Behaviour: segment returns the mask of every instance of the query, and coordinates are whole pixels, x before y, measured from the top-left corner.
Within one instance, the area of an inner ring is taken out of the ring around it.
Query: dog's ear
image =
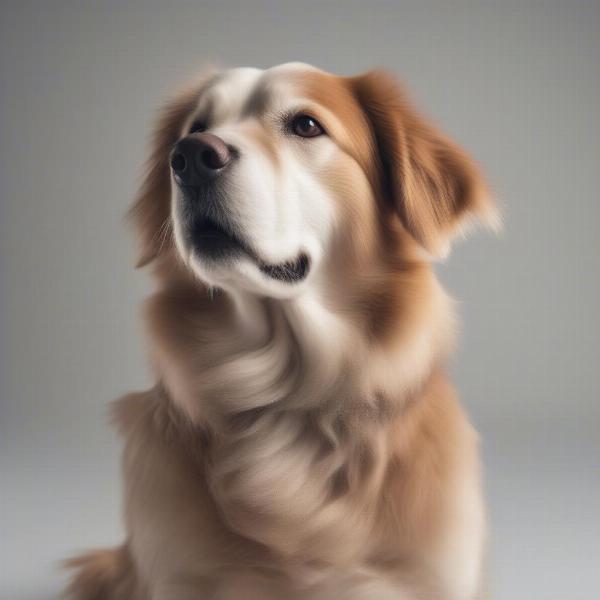
[[[145,175],[133,205],[128,213],[128,218],[138,231],[140,246],[136,267],[140,268],[153,261],[170,242],[173,234],[170,214],[171,192],[171,182],[169,160],[171,149],[181,135],[181,128],[186,117],[195,108],[199,94],[208,77],[206,74],[201,81],[188,86],[167,103],[160,112],[151,140],[151,150],[146,166]]]
[[[394,204],[404,226],[418,243],[435,257],[444,257],[448,253],[452,236],[471,220],[480,220],[494,228],[498,223],[498,216],[480,172],[470,157],[457,145],[440,132],[413,108],[393,78],[385,72],[373,71],[352,79],[353,90],[371,126],[379,160],[384,192]]]

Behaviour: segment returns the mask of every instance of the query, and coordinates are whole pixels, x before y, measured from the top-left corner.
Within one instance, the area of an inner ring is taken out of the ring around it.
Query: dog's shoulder
[[[192,437],[201,438],[201,431],[192,431],[193,425],[174,405],[161,386],[157,385],[149,390],[129,393],[112,402],[110,410],[110,420],[121,436],[127,440],[140,437],[152,438],[168,444],[182,443]]]
[[[159,401],[157,389],[153,388],[149,390],[129,393],[113,401],[110,408],[110,420],[120,434],[125,437],[138,428],[143,427],[157,421],[157,416],[163,415],[166,411]]]

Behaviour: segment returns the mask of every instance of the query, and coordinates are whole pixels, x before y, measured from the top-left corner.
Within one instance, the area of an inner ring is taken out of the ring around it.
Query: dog
[[[454,307],[433,273],[432,262],[448,255],[452,239],[473,222],[495,225],[498,215],[479,168],[467,154],[417,111],[393,77],[380,70],[353,77],[339,77],[298,62],[267,69],[238,68],[207,73],[168,102],[157,125],[145,179],[130,214],[141,239],[138,267],[150,265],[158,288],[143,306],[156,387],[128,395],[114,403],[112,417],[125,442],[123,458],[126,540],[119,548],[91,552],[68,562],[75,571],[67,595],[75,600],[326,599],[474,600],[482,594],[486,529],[476,434],[460,405],[443,367],[454,346]]]

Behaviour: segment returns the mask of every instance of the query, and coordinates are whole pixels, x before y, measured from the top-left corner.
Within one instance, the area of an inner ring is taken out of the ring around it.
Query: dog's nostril
[[[184,171],[187,165],[187,162],[185,157],[181,152],[177,152],[172,155],[171,160],[171,166],[174,172],[180,173]]]
[[[201,157],[202,163],[207,167],[214,170],[219,169],[223,167],[227,164],[229,158],[226,153],[220,153],[212,148],[207,148],[202,152]]]

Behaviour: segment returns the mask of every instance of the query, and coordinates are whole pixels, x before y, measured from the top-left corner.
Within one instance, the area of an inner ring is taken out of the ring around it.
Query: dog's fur
[[[344,79],[304,65],[292,64],[267,70],[239,69],[210,74],[169,103],[156,130],[147,176],[131,214],[141,235],[140,265],[152,264],[159,287],[144,308],[157,384],[153,390],[124,397],[114,405],[113,418],[126,443],[123,461],[127,539],[121,548],[90,553],[69,563],[77,570],[68,594],[78,600],[319,599],[404,599],[474,600],[480,595],[485,526],[479,479],[477,439],[442,368],[453,343],[453,310],[429,263],[447,253],[451,239],[473,218],[491,222],[495,213],[478,169],[466,154],[415,111],[395,82],[381,71]],[[181,194],[169,168],[170,150],[202,112],[211,132],[238,149],[240,157],[219,192],[232,224],[265,261],[285,263],[303,249],[310,258],[310,273],[301,281],[273,280],[246,256],[229,261],[202,262],[190,247],[180,214]],[[296,138],[281,122],[299,111],[317,117],[327,134],[311,139]]]

